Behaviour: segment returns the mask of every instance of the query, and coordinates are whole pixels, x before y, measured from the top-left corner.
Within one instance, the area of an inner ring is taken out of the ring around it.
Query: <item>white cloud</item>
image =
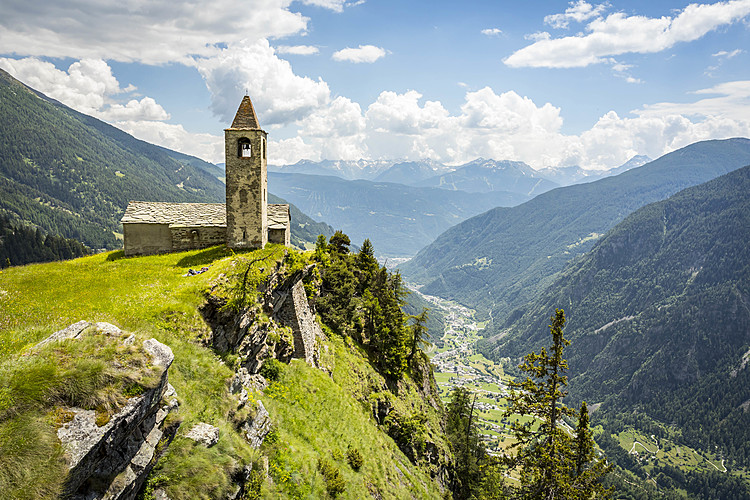
[[[344,6],[358,5],[364,2],[358,2],[355,4],[347,3],[347,0],[302,0],[302,4],[303,3],[307,5],[312,5],[329,9],[335,12],[343,12]]]
[[[498,28],[489,28],[481,30],[481,33],[488,36],[498,36],[503,33],[501,32],[503,31]]]
[[[319,49],[314,46],[304,45],[288,46],[284,45],[276,46],[276,52],[280,54],[307,55],[313,55],[319,53]]]
[[[551,37],[550,33],[549,33],[545,31],[541,32],[537,32],[529,34],[524,35],[524,39],[535,41],[545,40],[549,40]]]
[[[204,79],[211,94],[213,112],[226,122],[230,123],[244,92],[248,89],[257,113],[260,117],[262,126],[289,123],[303,118],[319,108],[327,104],[330,98],[330,91],[326,82],[296,75],[289,62],[278,58],[266,39],[252,42],[235,44],[221,50],[212,58],[196,59],[194,63]]]
[[[346,61],[356,63],[372,63],[385,56],[387,52],[382,48],[371,45],[361,45],[357,48],[346,48],[338,51],[333,54],[332,59],[339,61]]]
[[[580,23],[594,17],[599,17],[609,6],[608,2],[594,6],[583,0],[579,0],[576,2],[569,2],[570,7],[563,13],[545,16],[544,22],[556,29],[561,29],[568,28],[569,23],[572,21]]]
[[[211,162],[224,162],[224,136],[205,133],[190,133],[181,125],[155,121],[126,120],[112,123],[117,127],[139,139],[187,154],[195,156]]]
[[[587,33],[555,39],[542,39],[513,53],[503,61],[510,67],[541,67],[560,68],[581,67],[608,61],[610,56],[628,53],[651,53],[663,51],[681,42],[689,42],[700,38],[714,29],[739,21],[750,13],[750,0],[731,0],[712,4],[690,4],[674,17],[649,18],[644,16],[628,16],[621,12],[593,20],[586,28]]]
[[[684,103],[677,103],[663,102],[644,106],[642,109],[631,111],[637,116],[662,117],[676,114],[704,118],[715,116],[740,121],[748,122],[750,118],[750,80],[726,82],[707,89],[703,89],[693,92],[698,95],[715,95],[715,97],[708,97],[694,102]]]
[[[161,121],[170,119],[169,115],[153,98],[145,97],[140,100],[133,99],[129,101],[124,105],[118,104],[112,104],[103,111],[98,113],[98,117],[110,122],[141,120],[152,121]]]
[[[0,65],[16,78],[31,87],[51,97],[76,110],[110,122],[122,120],[168,120],[170,115],[157,102],[148,96],[139,100],[131,99],[124,105],[117,102],[117,95],[130,93],[137,89],[130,84],[123,90],[107,63],[98,59],[86,59],[72,63],[66,71],[57,69],[53,64],[34,58],[14,59],[0,58]]]
[[[338,98],[300,121],[297,137],[278,142],[279,152],[268,151],[280,163],[293,163],[301,159],[390,159],[394,158],[417,159],[431,158],[448,164],[460,164],[478,157],[524,161],[533,167],[580,165],[586,168],[610,168],[620,165],[636,154],[646,154],[654,158],[697,141],[750,135],[750,85],[748,81],[726,83],[698,91],[694,95],[711,95],[690,103],[658,103],[633,112],[633,117],[622,117],[613,111],[606,113],[588,130],[576,135],[562,134],[562,111],[548,102],[539,106],[529,98],[510,91],[499,94],[487,87],[474,92],[467,92],[459,113],[451,115],[440,102],[425,100],[416,90],[403,93],[384,91],[363,112],[358,105],[344,98]]]
[[[716,53],[712,54],[712,57],[717,57],[721,58],[728,59],[732,58],[745,52],[744,50],[740,49],[736,49],[730,52],[726,51],[720,51]]]
[[[23,0],[4,0],[0,25],[0,37],[3,41],[3,52],[24,56],[67,57],[78,59],[103,59],[121,61],[136,61],[148,64],[160,64],[170,62],[187,62],[193,56],[207,57],[216,53],[218,44],[233,44],[250,37],[254,40],[270,37],[277,37],[303,32],[306,28],[308,19],[287,9],[292,0],[193,0],[189,1],[155,0],[134,3],[115,0],[62,0],[58,2],[30,2]],[[335,10],[342,1],[333,0],[327,1],[321,0],[316,3]]]

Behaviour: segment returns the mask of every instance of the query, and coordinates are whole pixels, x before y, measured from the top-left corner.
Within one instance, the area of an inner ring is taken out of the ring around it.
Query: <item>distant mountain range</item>
[[[416,184],[427,187],[438,187],[451,190],[458,190],[475,193],[482,193],[496,191],[506,191],[533,196],[557,187],[558,184],[543,177],[536,171],[523,162],[515,161],[501,161],[478,159],[458,168],[454,171],[428,178]]]
[[[566,334],[573,344],[565,351],[570,365],[570,389],[574,399],[602,404],[598,411],[610,416],[620,412],[633,412],[634,407],[664,425],[676,425],[684,441],[697,448],[712,449],[717,445],[725,458],[750,465],[750,296],[750,165],[679,193],[665,200],[642,207],[606,233],[588,253],[565,268],[537,298],[525,307],[496,335],[482,342],[482,351],[493,358],[510,357],[510,365],[527,352],[549,344],[548,321],[555,308],[564,308],[568,319]],[[702,148],[737,145],[736,141],[696,145]],[[690,149],[677,152],[685,159]]]
[[[527,200],[529,196],[507,192],[471,193],[434,188],[408,186],[400,184],[360,180],[350,181],[334,176],[327,176],[269,172],[269,189],[281,196],[315,218],[326,221],[336,229],[341,229],[351,238],[353,243],[360,244],[366,237],[371,240],[378,255],[389,257],[411,256],[445,230],[467,218],[497,206],[512,206]]]
[[[514,206],[558,186],[556,182],[549,181],[523,162],[478,159],[455,169],[428,160],[420,161],[394,162],[389,168],[386,162],[330,162],[300,162],[292,166],[269,170],[269,185],[272,190],[313,216],[341,229],[357,242],[370,238],[380,256],[409,257],[431,242],[443,231],[467,218],[492,208]],[[355,175],[375,177],[374,182],[362,179],[351,180]],[[627,169],[639,164],[635,160],[618,168]],[[320,172],[335,172],[337,175],[320,175]],[[317,173],[298,173],[305,171]]]
[[[504,191],[537,194],[555,187],[593,181],[605,177],[618,174],[646,163],[651,160],[646,156],[638,154],[622,165],[608,170],[589,170],[577,166],[565,167],[550,167],[536,171],[522,161],[496,160],[479,158],[459,166],[448,166],[433,160],[406,161],[402,160],[368,160],[362,159],[354,161],[334,160],[313,161],[303,160],[291,165],[277,166],[269,165],[269,172],[306,174],[313,175],[332,175],[348,180],[372,180],[380,182],[389,182],[422,187],[440,187],[446,189],[473,192]],[[223,164],[218,165],[223,171]]]
[[[597,239],[632,212],[646,204],[664,199],[680,190],[709,180],[750,163],[750,139],[731,139],[696,143],[666,155],[643,166],[594,182],[553,189],[513,208],[499,207],[465,221],[449,229],[400,268],[407,280],[424,285],[421,290],[428,294],[452,298],[476,308],[494,319],[494,328],[499,328],[516,308],[526,304],[545,288],[570,259],[591,249]]]
[[[101,121],[78,112],[24,85],[0,69],[0,211],[13,219],[42,229],[47,233],[77,240],[94,249],[113,249],[122,246],[117,234],[121,231],[119,221],[130,200],[187,202],[224,202],[225,186],[218,178],[224,174],[221,169],[202,160],[141,141]],[[330,227],[312,220],[293,208],[292,240],[302,244],[320,233],[333,234]]]

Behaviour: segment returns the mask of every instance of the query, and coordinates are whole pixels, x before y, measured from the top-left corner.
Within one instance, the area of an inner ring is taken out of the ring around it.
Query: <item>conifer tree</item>
[[[509,459],[510,465],[519,469],[521,480],[520,494],[522,498],[545,499],[585,499],[604,496],[604,489],[598,486],[597,480],[606,471],[603,466],[588,467],[593,457],[593,441],[588,430],[588,413],[585,405],[582,409],[575,442],[561,426],[562,417],[573,417],[575,412],[563,404],[562,399],[566,396],[567,377],[565,373],[568,367],[567,362],[563,357],[563,350],[570,342],[564,336],[565,315],[563,310],[557,309],[551,320],[550,330],[552,342],[549,352],[543,347],[538,355],[533,352],[525,356],[519,368],[529,375],[524,381],[510,383],[511,389],[505,416],[512,419],[511,430],[517,441],[511,446],[518,449],[516,455]],[[517,419],[519,415],[534,417],[530,419]]]
[[[480,439],[477,423],[476,406],[476,394],[472,394],[467,388],[458,386],[453,389],[446,413],[446,434],[452,449],[455,461],[456,475],[454,479],[453,496],[455,500],[471,499],[480,481],[480,462],[485,456],[485,449]]]
[[[414,322],[410,327],[411,334],[409,339],[410,343],[410,351],[408,357],[408,362],[411,363],[416,353],[417,349],[421,346],[427,346],[431,345],[428,334],[428,329],[426,325],[428,318],[428,308],[423,308],[422,312],[417,315],[411,316],[411,318]]]

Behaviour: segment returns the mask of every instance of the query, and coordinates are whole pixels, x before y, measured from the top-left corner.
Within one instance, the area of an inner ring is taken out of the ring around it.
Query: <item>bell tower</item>
[[[267,171],[266,148],[267,133],[260,128],[256,114],[249,96],[245,94],[230,128],[225,129],[226,214],[227,224],[227,245],[234,249],[254,249],[263,248],[268,241],[267,202]]]

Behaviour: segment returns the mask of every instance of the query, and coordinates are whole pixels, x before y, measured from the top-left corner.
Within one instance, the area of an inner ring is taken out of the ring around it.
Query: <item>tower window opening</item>
[[[240,139],[238,143],[239,148],[238,153],[238,157],[252,157],[251,144],[248,139]]]
[[[267,139],[263,138],[261,144],[261,150],[262,158],[265,159],[266,157],[266,140]]]

